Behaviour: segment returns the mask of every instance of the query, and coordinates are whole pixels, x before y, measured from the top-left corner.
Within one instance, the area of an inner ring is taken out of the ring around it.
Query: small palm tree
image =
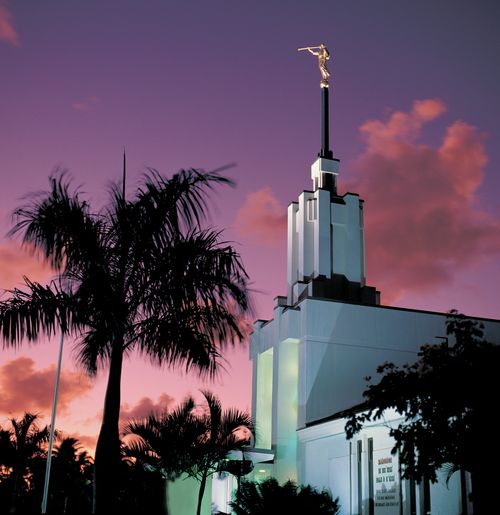
[[[192,466],[192,458],[194,450],[199,440],[204,428],[193,412],[195,405],[193,398],[188,396],[175,410],[158,414],[151,414],[147,419],[130,421],[124,428],[124,435],[136,435],[138,439],[127,441],[128,453],[143,463],[146,469],[160,474],[163,480],[162,490],[163,494],[163,512],[168,515],[168,489],[169,483],[174,481],[178,478]]]
[[[57,505],[57,511],[61,513],[76,513],[85,511],[89,511],[91,504],[91,488],[90,490],[93,460],[83,448],[77,439],[71,437],[67,437],[62,439],[53,452],[53,464],[52,481],[55,486],[52,503]]]
[[[241,488],[237,499],[232,502],[231,507],[236,515],[273,515],[277,513],[294,513],[306,515],[337,515],[340,511],[338,499],[333,500],[330,493],[325,490],[319,491],[309,486],[298,487],[293,481],[287,481],[281,486],[275,478],[270,478],[260,482],[242,481]]]
[[[200,515],[202,503],[208,477],[220,468],[220,464],[227,456],[230,451],[241,449],[249,444],[251,436],[254,432],[254,426],[251,417],[248,413],[232,408],[223,411],[220,400],[209,391],[202,391],[207,407],[204,413],[198,417],[203,428],[203,432],[195,450],[196,454],[190,474],[200,482],[197,507],[197,515]]]
[[[164,509],[163,502],[164,497],[163,490],[164,481],[160,474],[145,462],[136,457],[136,453],[125,444],[122,446],[122,459],[120,468],[118,472],[120,483],[119,500],[115,510],[116,513],[131,513],[164,514]]]
[[[201,227],[207,211],[207,196],[214,186],[232,182],[216,173],[204,173],[194,170],[182,171],[168,180],[152,169],[130,201],[125,196],[125,187],[112,186],[109,206],[98,213],[94,213],[78,191],[72,192],[64,175],[50,178],[50,191],[33,197],[29,203],[15,212],[17,222],[11,233],[21,233],[25,243],[31,244],[58,272],[58,280],[44,286],[26,279],[25,290],[14,289],[9,299],[0,303],[0,330],[7,345],[19,345],[24,338],[34,342],[41,334],[52,335],[59,329],[74,336],[79,352],[79,360],[92,375],[100,367],[108,367],[108,380],[104,403],[103,418],[95,453],[94,511],[108,513],[112,511],[119,490],[115,473],[120,463],[119,423],[122,361],[135,350],[159,365],[183,366],[188,370],[210,375],[215,373],[223,346],[243,338],[239,326],[242,314],[248,309],[247,278],[239,256],[229,244],[222,242],[220,232]]]
[[[0,465],[11,472],[9,473],[10,493],[10,512],[13,513],[17,512],[19,498],[22,492],[27,490],[29,486],[29,477],[31,473],[34,462],[38,459],[45,456],[45,445],[48,441],[49,435],[49,428],[46,426],[40,429],[36,422],[38,415],[26,412],[21,419],[10,418],[11,429],[0,428]]]

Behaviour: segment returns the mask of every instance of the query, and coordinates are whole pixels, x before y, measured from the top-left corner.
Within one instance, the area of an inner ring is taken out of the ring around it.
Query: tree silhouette
[[[89,513],[91,506],[91,501],[92,493],[91,486],[93,467],[93,460],[83,448],[76,438],[67,437],[60,440],[59,444],[55,448],[53,452],[53,457],[51,479],[52,489],[50,499],[50,511],[56,511],[59,513]]]
[[[319,491],[309,486],[297,486],[293,481],[288,481],[281,486],[275,478],[270,478],[260,482],[242,481],[239,496],[230,505],[236,515],[273,515],[279,513],[294,513],[302,515],[336,515],[341,510],[337,499],[333,500],[331,494],[326,490]]]
[[[129,455],[135,458],[144,465],[146,470],[159,474],[163,480],[162,482],[163,512],[168,515],[168,489],[169,483],[174,481],[193,466],[193,459],[194,451],[205,428],[193,413],[195,405],[193,397],[189,397],[174,410],[158,414],[152,414],[143,420],[134,420],[127,423],[124,428],[124,435],[136,435],[138,439],[127,442]]]
[[[202,392],[207,404],[207,408],[204,413],[198,416],[203,432],[194,450],[196,454],[193,461],[193,465],[189,473],[200,482],[197,509],[197,515],[200,515],[202,503],[208,477],[218,470],[220,464],[232,450],[241,449],[249,444],[251,436],[254,432],[254,426],[251,417],[248,413],[232,408],[223,411],[220,400],[211,392],[204,390]]]
[[[196,478],[200,483],[197,507],[197,514],[199,515],[208,477],[219,469],[231,450],[239,449],[249,442],[248,434],[253,432],[253,424],[251,418],[247,413],[234,409],[223,410],[219,399],[212,392],[202,391],[206,404],[202,412],[196,407],[193,398],[189,397],[175,410],[158,414],[152,414],[144,420],[138,420],[127,423],[124,429],[125,435],[136,435],[140,439],[127,443],[131,456],[135,457],[152,471],[160,473],[164,481],[163,491],[164,497],[164,512],[168,514],[168,483],[174,481],[184,473]]]
[[[491,513],[492,506],[497,502],[495,488],[500,478],[497,465],[500,455],[497,445],[490,445],[486,452],[484,439],[491,427],[492,417],[498,403],[500,355],[500,346],[483,340],[482,325],[452,310],[447,321],[447,333],[453,342],[444,341],[439,344],[425,345],[420,349],[418,362],[398,367],[392,363],[385,363],[376,370],[382,377],[379,383],[370,385],[364,393],[366,401],[363,413],[351,413],[345,428],[348,438],[359,432],[367,421],[381,419],[386,409],[392,409],[404,417],[400,425],[389,430],[395,441],[393,452],[399,454],[403,477],[417,480],[428,479],[434,482],[437,478],[436,471],[445,464],[451,464],[448,470],[466,470],[472,473],[473,488],[474,514]]]
[[[11,418],[10,422],[11,428],[7,429],[0,427],[0,466],[4,468],[4,473],[2,479],[3,495],[11,498],[3,500],[10,505],[9,511],[13,513],[17,512],[20,497],[28,491],[30,486],[30,479],[36,461],[45,456],[45,445],[49,439],[49,427],[39,428],[36,422],[38,415],[26,412],[21,419]]]
[[[123,359],[135,350],[159,365],[180,366],[203,374],[214,375],[222,346],[242,337],[239,325],[241,314],[248,308],[247,277],[238,255],[231,246],[221,241],[221,232],[201,227],[207,211],[207,196],[214,186],[231,182],[216,173],[204,173],[194,170],[182,171],[168,179],[151,169],[131,200],[126,199],[124,187],[112,186],[109,206],[95,214],[78,191],[70,192],[70,185],[64,175],[50,178],[50,191],[33,196],[28,204],[14,212],[18,221],[10,233],[21,233],[25,242],[31,244],[58,272],[58,280],[44,286],[26,279],[25,290],[14,289],[9,299],[0,303],[0,329],[7,345],[18,346],[24,338],[34,342],[41,334],[52,335],[59,330],[74,335],[80,361],[90,373],[95,374],[99,366],[109,368],[102,423],[95,454],[94,510],[100,513],[111,513],[118,490],[116,471],[120,462],[119,419],[121,389],[120,385]]]

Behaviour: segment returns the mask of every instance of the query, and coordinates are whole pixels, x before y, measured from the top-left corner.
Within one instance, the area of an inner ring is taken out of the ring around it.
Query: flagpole
[[[59,351],[58,361],[54,391],[52,412],[51,419],[50,433],[49,444],[45,475],[43,495],[41,510],[41,514],[46,514],[51,466],[54,435],[55,429],[56,411],[61,370],[62,358],[63,350],[64,332],[61,332],[60,346]]]

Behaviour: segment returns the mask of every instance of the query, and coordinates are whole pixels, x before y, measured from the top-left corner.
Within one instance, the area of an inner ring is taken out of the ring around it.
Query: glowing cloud
[[[268,186],[247,195],[245,202],[239,210],[236,217],[235,226],[238,232],[243,236],[247,236],[256,242],[273,246],[282,246],[286,236],[286,208],[282,206]]]
[[[487,159],[484,144],[484,136],[474,127],[462,121],[457,121],[448,126],[439,148],[434,148],[417,141],[425,124],[439,117],[447,108],[441,100],[416,100],[410,113],[394,112],[387,121],[369,120],[359,129],[366,141],[366,149],[354,162],[351,169],[353,180],[347,187],[358,192],[367,201],[365,221],[367,250],[367,269],[369,282],[380,289],[385,303],[392,302],[408,292],[424,292],[450,283],[459,269],[500,252],[500,221],[480,209],[475,203],[475,193],[483,179],[483,169]]]
[[[53,400],[54,386],[57,368],[53,365],[45,369],[35,369],[35,361],[28,357],[22,356],[3,364],[0,368],[0,412],[8,414],[18,414],[26,411],[39,412],[43,415],[49,415]],[[85,376],[79,373],[62,369],[61,373],[58,402],[58,409],[63,414],[67,411],[70,404],[76,399],[84,395],[91,390],[92,386],[89,379]]]
[[[135,405],[131,406],[125,403],[121,405],[120,417],[122,420],[142,418],[146,417],[152,413],[162,412],[171,408],[175,401],[175,398],[166,393],[162,393],[159,397],[156,403],[149,397],[142,397]]]
[[[18,34],[15,29],[13,23],[12,16],[10,12],[6,7],[6,3],[0,0],[0,41],[4,41],[13,46],[20,47],[20,40]]]
[[[50,268],[47,264],[40,261],[25,248],[14,242],[8,242],[0,244],[0,289],[10,289],[21,286],[23,281],[23,276],[27,276],[30,280],[38,282],[44,282],[53,274]]]

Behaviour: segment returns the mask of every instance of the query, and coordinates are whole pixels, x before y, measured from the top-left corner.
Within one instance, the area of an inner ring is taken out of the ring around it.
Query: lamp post
[[[43,494],[41,510],[41,514],[46,514],[51,466],[54,435],[55,429],[56,411],[61,370],[64,336],[64,332],[61,330],[61,335],[59,352],[54,391],[52,412],[51,417],[51,421],[49,443],[48,453],[46,465]]]

